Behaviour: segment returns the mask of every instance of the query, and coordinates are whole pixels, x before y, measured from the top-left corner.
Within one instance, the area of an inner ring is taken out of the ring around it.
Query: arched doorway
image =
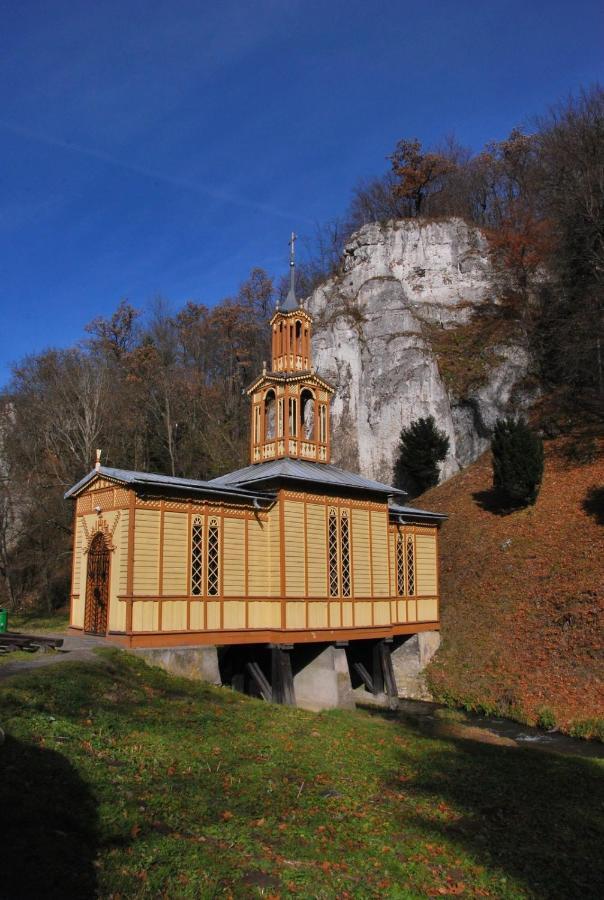
[[[86,633],[102,635],[106,635],[107,630],[109,594],[110,553],[104,537],[101,533],[97,533],[92,541],[88,552],[86,590],[84,629]]]

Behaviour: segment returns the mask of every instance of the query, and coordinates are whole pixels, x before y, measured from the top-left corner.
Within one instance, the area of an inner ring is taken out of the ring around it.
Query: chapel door
[[[87,633],[106,636],[108,615],[110,555],[104,536],[99,532],[92,540],[88,554],[86,588],[84,631]]]

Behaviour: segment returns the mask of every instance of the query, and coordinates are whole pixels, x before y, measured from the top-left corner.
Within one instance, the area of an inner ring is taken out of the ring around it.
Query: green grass
[[[35,654],[27,651],[19,650],[15,650],[5,654],[0,654],[0,666],[16,662],[30,661]],[[37,653],[43,652],[38,649]]]
[[[61,631],[67,628],[69,624],[69,612],[65,609],[61,609],[50,613],[35,611],[20,613],[14,613],[9,610],[8,615],[8,629],[11,631],[35,632],[42,631]]]
[[[5,825],[0,870],[0,896],[101,897],[379,897],[406,898],[453,895],[503,897],[598,897],[601,889],[602,767],[594,761],[425,736],[411,725],[364,712],[335,711],[319,714],[269,705],[229,692],[175,678],[113,649],[103,652],[100,664],[63,663],[4,681],[0,699],[0,719],[8,737],[0,750],[0,800]]]

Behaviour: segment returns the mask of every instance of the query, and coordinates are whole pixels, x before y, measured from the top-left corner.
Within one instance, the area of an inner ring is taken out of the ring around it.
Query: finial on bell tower
[[[295,242],[297,239],[297,235],[292,231],[289,244],[290,246],[290,285],[288,294],[284,304],[281,308],[284,311],[289,312],[294,311],[300,307],[296,299],[295,292]]]
[[[101,449],[97,449],[96,452],[95,470],[97,470],[98,471],[101,467],[101,453],[102,453]]]

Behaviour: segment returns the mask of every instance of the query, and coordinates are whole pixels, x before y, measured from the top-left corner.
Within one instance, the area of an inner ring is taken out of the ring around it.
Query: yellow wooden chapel
[[[340,469],[330,463],[330,402],[334,389],[312,368],[312,318],[296,300],[292,287],[285,303],[275,311],[270,323],[272,347],[270,364],[247,389],[251,402],[250,465],[206,482],[106,467],[97,462],[95,468],[65,494],[75,502],[70,628],[98,634],[127,647],[260,644],[292,646],[298,643],[384,639],[439,629],[438,531],[445,516],[406,506],[402,493],[395,488]]]

